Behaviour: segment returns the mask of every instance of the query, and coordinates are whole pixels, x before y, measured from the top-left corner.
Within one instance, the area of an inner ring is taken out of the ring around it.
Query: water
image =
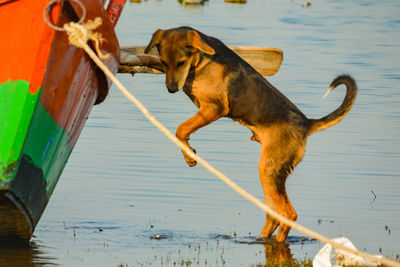
[[[309,8],[302,8],[302,1],[250,0],[246,5],[232,5],[219,0],[210,0],[203,6],[192,8],[182,6],[176,1],[149,1],[138,4],[128,3],[116,29],[122,45],[146,44],[156,29],[187,25],[194,27],[231,45],[263,46],[278,47],[284,51],[284,60],[279,72],[268,79],[287,96],[310,118],[322,117],[338,106],[345,93],[341,86],[325,100],[321,99],[331,80],[340,73],[351,73],[359,84],[359,93],[354,107],[348,116],[336,126],[309,138],[306,156],[287,183],[288,193],[299,215],[298,222],[329,237],[347,236],[360,250],[395,258],[400,251],[400,107],[400,74],[400,2],[395,0],[381,1],[341,1],[315,0]],[[313,257],[323,245],[292,229],[287,245],[257,242],[257,236],[263,226],[265,214],[237,195],[200,166],[188,168],[179,150],[155,129],[114,87],[105,102],[94,108],[35,233],[30,248],[11,247],[0,249],[0,266],[60,265],[65,266],[151,266],[196,265],[203,266],[249,266],[293,258],[299,260]],[[257,169],[259,154],[259,144],[248,141],[252,133],[228,119],[222,119],[194,134],[190,142],[197,152],[249,192],[262,199]],[[169,94],[164,85],[164,77],[153,75],[117,75],[121,80],[148,108],[153,114],[174,133],[177,126],[195,113],[197,109],[183,93]]]

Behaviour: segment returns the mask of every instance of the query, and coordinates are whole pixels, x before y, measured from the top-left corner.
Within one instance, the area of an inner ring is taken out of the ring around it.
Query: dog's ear
[[[164,32],[163,30],[159,29],[155,32],[154,33],[150,42],[147,46],[144,51],[145,54],[147,54],[151,51],[154,46],[158,46],[159,45]]]
[[[189,30],[186,35],[189,45],[205,53],[210,55],[214,55],[216,51],[205,42],[204,41],[196,31],[192,30]]]

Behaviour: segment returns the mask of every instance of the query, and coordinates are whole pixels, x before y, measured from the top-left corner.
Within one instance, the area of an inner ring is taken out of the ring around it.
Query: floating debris
[[[373,202],[376,200],[377,196],[372,189],[371,192],[372,193],[374,197],[372,201]]]
[[[150,239],[161,240],[167,239],[171,238],[171,236],[164,234],[157,233],[154,235],[150,236]]]
[[[335,220],[332,218],[324,220],[322,219],[318,219],[317,221],[319,226],[320,225],[321,225],[323,221],[326,221],[332,224],[335,223]]]
[[[385,225],[385,231],[389,232],[388,233],[389,236],[391,233],[391,228],[387,225]]]
[[[311,6],[311,2],[304,2],[302,5],[302,7],[310,7]]]

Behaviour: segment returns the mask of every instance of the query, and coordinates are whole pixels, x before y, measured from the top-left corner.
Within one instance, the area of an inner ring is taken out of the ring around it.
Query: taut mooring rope
[[[225,183],[244,198],[257,206],[272,217],[304,234],[314,238],[320,241],[331,245],[336,248],[355,255],[363,257],[375,262],[389,266],[400,267],[400,264],[384,257],[380,258],[370,254],[349,248],[337,243],[326,237],[320,234],[302,226],[282,216],[240,187],[225,175],[216,169],[206,161],[196,154],[185,144],[181,141],[153,116],[142,103],[125,88],[125,87],[91,49],[87,43],[87,39],[83,38],[74,38],[73,45],[83,48],[89,56],[122,93],[127,98],[138,107],[138,108],[153,125],[154,125],[173,142],[210,172]],[[70,36],[77,29],[82,32],[82,28],[79,24],[79,28],[73,25],[77,23],[72,22],[67,25],[71,25],[70,30],[65,29]],[[101,33],[96,36],[101,38]],[[89,29],[93,30],[94,28]]]

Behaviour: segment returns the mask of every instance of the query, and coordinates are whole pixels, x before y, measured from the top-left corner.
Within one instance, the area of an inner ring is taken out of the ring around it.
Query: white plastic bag
[[[316,255],[313,260],[313,267],[328,267],[351,266],[359,266],[374,267],[380,265],[377,263],[369,260],[359,256],[348,253],[339,249],[335,250],[335,262],[334,266],[331,262],[331,255],[332,247],[330,244],[326,244]],[[356,250],[356,249],[352,242],[348,239],[344,237],[340,238],[333,239],[331,240],[335,242],[349,248]],[[383,256],[375,256],[380,258]]]

